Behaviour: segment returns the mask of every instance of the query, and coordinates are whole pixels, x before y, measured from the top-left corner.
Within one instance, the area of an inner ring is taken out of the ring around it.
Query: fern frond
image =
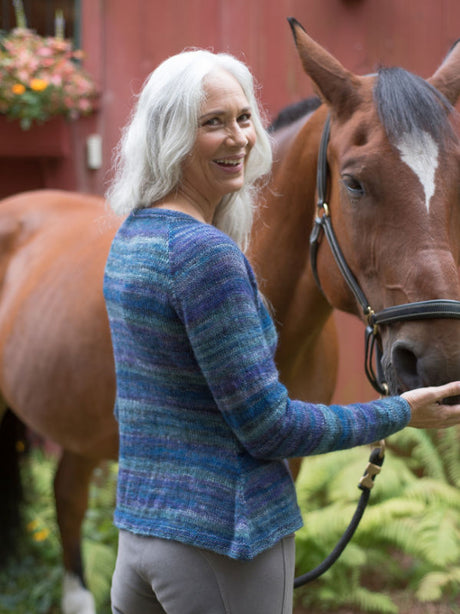
[[[456,488],[444,482],[440,482],[430,478],[420,478],[406,488],[405,495],[408,499],[424,503],[428,505],[446,506],[460,511],[460,491]]]
[[[364,451],[361,447],[350,450],[339,451],[321,455],[309,457],[303,460],[300,472],[296,482],[296,487],[298,499],[307,507],[312,499],[320,493],[327,495],[332,492],[331,484],[342,480],[338,477],[345,466],[348,467],[352,464],[366,458],[365,454],[368,449]],[[360,479],[355,477],[353,482]],[[357,476],[361,475],[358,470]]]
[[[380,614],[398,614],[398,608],[388,596],[381,593],[376,593],[362,587],[356,587],[347,593],[341,605],[355,606],[366,612],[376,612]]]
[[[417,526],[417,522],[416,518],[408,516],[410,517],[395,518],[392,522],[383,524],[379,532],[379,537],[382,542],[392,546],[400,550],[406,554],[412,555],[416,554],[416,549],[414,545],[414,537]]]
[[[437,510],[427,507],[423,515],[396,519],[382,527],[379,537],[388,544],[399,549],[408,555],[429,563],[433,566],[443,566],[457,561],[460,554],[460,543],[458,538],[457,515],[447,510]]]
[[[442,458],[434,442],[430,431],[419,429],[405,429],[393,435],[390,439],[391,445],[402,451],[408,466],[414,471],[423,472],[423,475],[428,476],[441,481],[447,481],[447,477],[445,472]]]
[[[331,505],[321,509],[303,513],[304,525],[296,534],[299,544],[306,543],[314,543],[322,545],[326,549],[334,545],[346,528],[351,518],[355,508],[353,505],[345,507],[335,505]]]
[[[372,505],[367,509],[359,528],[358,531],[364,535],[368,534],[379,535],[386,526],[390,525],[395,521],[399,519],[404,519],[411,522],[414,517],[421,514],[425,511],[426,507],[423,502],[414,501],[401,497],[396,497],[391,499]]]
[[[458,451],[460,443],[460,427],[452,427],[452,428],[440,430],[436,433],[439,452],[443,460],[446,471],[448,477],[449,483],[457,487],[460,487],[460,456]]]
[[[458,534],[458,514],[449,509],[437,509],[429,508],[423,518],[420,518],[414,536],[414,547],[413,552],[416,553],[426,561],[430,562],[432,565],[444,567],[457,561],[460,556],[460,545],[458,540],[453,537]]]
[[[423,602],[430,601],[439,601],[447,591],[450,591],[460,593],[460,567],[454,567],[449,570],[443,571],[438,571],[427,574],[420,583],[416,593],[418,599]]]

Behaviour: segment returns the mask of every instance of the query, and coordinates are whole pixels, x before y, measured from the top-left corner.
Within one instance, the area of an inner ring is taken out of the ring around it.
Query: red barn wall
[[[147,75],[165,58],[188,47],[198,46],[232,53],[249,64],[261,87],[260,98],[270,117],[288,103],[312,94],[311,84],[302,72],[286,17],[295,16],[312,36],[338,58],[346,68],[361,74],[373,71],[379,64],[400,65],[424,77],[430,76],[440,63],[450,47],[460,35],[460,3],[456,0],[341,0],[201,0],[131,0],[127,5],[126,0],[83,0],[83,45],[88,57],[86,64],[101,81],[103,95],[98,127],[103,136],[104,154],[104,168],[96,173],[95,187],[102,192],[112,150],[131,108],[133,94],[137,93]]]

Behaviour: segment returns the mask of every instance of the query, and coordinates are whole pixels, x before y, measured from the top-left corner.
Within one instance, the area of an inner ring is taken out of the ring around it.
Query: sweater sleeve
[[[176,310],[185,327],[196,360],[206,380],[218,408],[240,442],[255,458],[276,459],[317,454],[368,443],[384,438],[406,426],[410,418],[410,405],[401,397],[393,397],[368,403],[360,403],[347,406],[334,405],[328,406],[289,399],[287,390],[280,382],[272,351],[266,340],[262,322],[263,308],[260,303],[250,267],[238,247],[220,232],[197,233],[192,250],[175,247],[170,254],[172,290]]]

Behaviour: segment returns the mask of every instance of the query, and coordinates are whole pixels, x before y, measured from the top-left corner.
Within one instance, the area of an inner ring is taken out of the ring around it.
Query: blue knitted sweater
[[[145,209],[133,212],[122,225],[113,242],[106,267],[104,293],[111,327],[117,379],[116,413],[120,436],[119,471],[115,525],[132,532],[177,540],[239,559],[250,559],[302,526],[293,483],[284,459],[332,451],[379,440],[404,427],[410,418],[409,403],[398,397],[362,404],[331,407],[290,400],[285,387],[280,383],[274,361],[276,333],[271,319],[259,296],[252,268],[235,243],[220,231],[185,214],[162,209]]]

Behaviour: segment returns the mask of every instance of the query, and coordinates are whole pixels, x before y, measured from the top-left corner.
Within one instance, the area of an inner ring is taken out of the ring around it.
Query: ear
[[[296,46],[305,72],[312,80],[321,98],[340,116],[348,116],[360,102],[359,87],[360,79],[348,71],[330,54],[310,37],[309,37],[300,23],[292,17],[288,19],[292,30]]]
[[[449,101],[453,105],[455,105],[459,98],[460,94],[460,38],[454,44],[442,64],[434,74],[428,81],[442,93]]]

